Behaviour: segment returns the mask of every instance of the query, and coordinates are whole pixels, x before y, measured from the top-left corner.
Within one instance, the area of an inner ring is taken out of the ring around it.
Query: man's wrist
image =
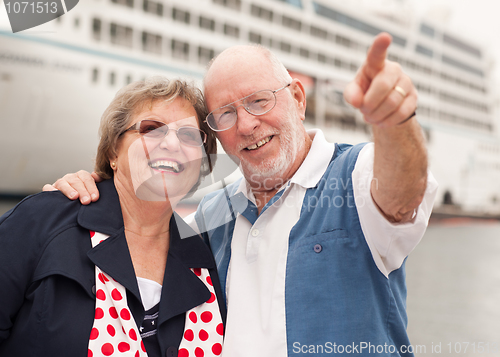
[[[416,108],[415,110],[409,117],[402,121],[403,122],[398,123],[398,125],[401,125],[413,118],[415,115],[416,117]]]

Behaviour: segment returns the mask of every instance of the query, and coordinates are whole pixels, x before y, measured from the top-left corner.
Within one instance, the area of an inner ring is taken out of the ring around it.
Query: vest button
[[[96,285],[93,285],[91,289],[93,295],[96,295]]]
[[[169,347],[166,351],[166,357],[177,357],[178,353],[177,348],[173,347]]]
[[[320,253],[322,251],[322,247],[321,244],[315,244],[313,250],[315,251],[313,252]]]

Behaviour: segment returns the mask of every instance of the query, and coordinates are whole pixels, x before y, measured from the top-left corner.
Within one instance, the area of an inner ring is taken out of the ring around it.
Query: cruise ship
[[[416,17],[409,2],[402,0],[385,1],[383,6],[375,6],[381,1],[293,0],[84,0],[60,18],[32,29],[13,34],[3,5],[0,14],[0,195],[22,195],[39,191],[44,183],[52,182],[63,174],[80,169],[92,170],[100,116],[118,89],[132,81],[155,75],[186,78],[200,86],[207,61],[229,46],[248,43],[259,43],[273,49],[294,77],[300,78],[306,87],[308,103],[305,126],[322,128],[330,141],[354,143],[370,140],[370,128],[359,113],[344,103],[342,89],[355,76],[375,35],[385,30],[394,38],[387,57],[400,63],[419,91],[418,117],[427,138],[431,170],[440,184],[435,208],[437,212],[467,213],[483,215],[500,215],[500,145],[495,95],[490,77],[493,61],[485,49],[450,32],[436,21]]]

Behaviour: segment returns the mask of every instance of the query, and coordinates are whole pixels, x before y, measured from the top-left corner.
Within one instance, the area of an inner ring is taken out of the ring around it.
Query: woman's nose
[[[161,141],[160,144],[160,148],[169,150],[170,151],[178,151],[180,148],[180,142],[177,135],[177,131],[173,129],[169,129],[167,133]]]

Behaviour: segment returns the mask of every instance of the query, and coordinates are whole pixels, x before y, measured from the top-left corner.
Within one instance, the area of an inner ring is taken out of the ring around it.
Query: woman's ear
[[[115,155],[114,157],[110,157],[109,159],[109,163],[111,168],[115,173],[117,169],[117,158]]]
[[[300,80],[296,78],[292,80],[290,87],[290,91],[292,95],[293,98],[296,102],[297,109],[301,120],[305,120],[306,102],[306,95],[304,87]]]

